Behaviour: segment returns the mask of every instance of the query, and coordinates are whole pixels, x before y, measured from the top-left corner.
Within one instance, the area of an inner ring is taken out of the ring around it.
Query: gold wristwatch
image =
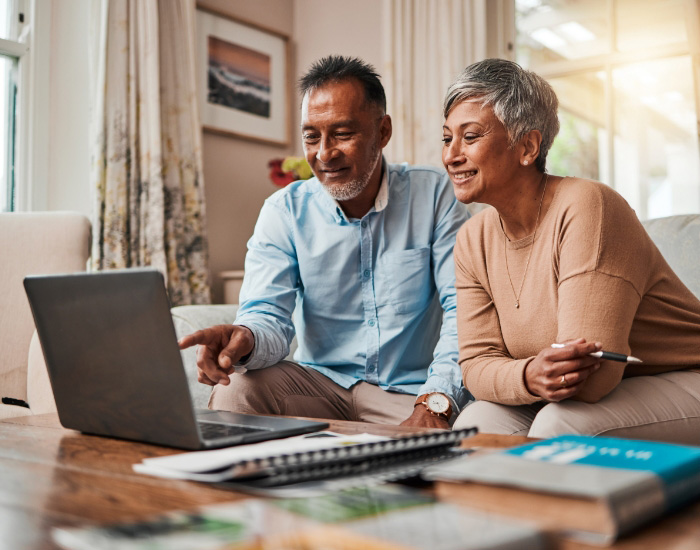
[[[420,405],[418,404],[425,406],[429,413],[435,416],[438,416],[449,421],[452,414],[452,407],[450,401],[445,394],[437,392],[423,394],[417,398],[415,406]]]

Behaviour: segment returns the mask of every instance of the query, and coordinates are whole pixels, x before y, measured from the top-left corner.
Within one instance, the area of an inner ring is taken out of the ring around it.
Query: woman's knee
[[[550,403],[543,407],[535,417],[529,432],[527,436],[535,438],[546,438],[553,437],[564,434],[592,434],[595,430],[591,419],[582,408],[591,408],[582,403],[570,401],[564,401],[559,403]]]
[[[520,435],[527,433],[530,423],[527,412],[521,407],[516,407],[498,404],[486,401],[475,401],[467,406],[460,414],[454,424],[452,429],[461,429],[475,427],[482,433],[505,434],[511,435],[515,434]]]

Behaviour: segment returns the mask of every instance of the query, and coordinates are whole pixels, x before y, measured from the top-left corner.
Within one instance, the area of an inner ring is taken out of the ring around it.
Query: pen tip
[[[633,363],[641,363],[644,362],[640,359],[635,357],[629,356],[628,357],[628,362]]]

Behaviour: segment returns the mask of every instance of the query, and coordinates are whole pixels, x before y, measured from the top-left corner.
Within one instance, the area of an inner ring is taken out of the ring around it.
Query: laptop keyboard
[[[198,423],[202,437],[205,439],[217,439],[232,436],[242,435],[255,432],[266,431],[266,428],[245,426],[241,425],[225,424],[200,421]]]

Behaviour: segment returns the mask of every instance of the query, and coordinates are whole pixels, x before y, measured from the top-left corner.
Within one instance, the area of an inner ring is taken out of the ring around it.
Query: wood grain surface
[[[146,457],[159,456],[181,452],[173,449],[81,434],[61,427],[55,414],[6,419],[0,425],[0,548],[41,550],[58,548],[51,542],[50,531],[53,526],[83,526],[145,519],[163,512],[195,508],[200,505],[234,501],[247,496],[238,493],[195,482],[162,479],[134,473],[131,466]],[[688,550],[700,548],[700,504],[696,503],[618,542],[611,548],[629,550]],[[389,436],[398,436],[420,432],[415,428],[337,421],[331,421],[331,430],[348,434],[365,432]],[[526,442],[527,438],[481,434],[463,441],[463,445],[487,450],[506,447]],[[595,548],[569,541],[556,541],[555,547],[567,550]]]

